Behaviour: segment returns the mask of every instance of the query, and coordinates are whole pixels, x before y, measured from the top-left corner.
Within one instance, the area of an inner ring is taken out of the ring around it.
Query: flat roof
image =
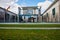
[[[19,15],[22,16],[38,16],[38,14],[21,14],[23,15]]]
[[[38,9],[38,6],[25,6],[27,7],[22,7],[23,10],[26,10],[31,8],[32,9]]]

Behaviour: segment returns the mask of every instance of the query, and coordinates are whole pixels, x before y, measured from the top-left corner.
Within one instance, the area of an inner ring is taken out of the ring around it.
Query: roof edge
[[[45,10],[42,14],[42,15],[48,10],[57,2],[60,0],[56,0]]]

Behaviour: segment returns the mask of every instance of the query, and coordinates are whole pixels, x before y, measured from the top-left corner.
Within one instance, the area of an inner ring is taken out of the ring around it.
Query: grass
[[[60,30],[56,29],[57,30],[44,30],[38,29],[36,30],[34,29],[35,30],[31,29],[32,30],[24,29],[26,30],[20,29],[0,29],[0,40],[60,40]],[[0,24],[0,27],[60,27],[60,24]]]
[[[60,30],[17,30],[15,29],[16,30],[11,29],[13,30],[7,29],[0,29],[0,40],[60,40]]]
[[[60,27],[60,24],[0,24],[0,27]]]

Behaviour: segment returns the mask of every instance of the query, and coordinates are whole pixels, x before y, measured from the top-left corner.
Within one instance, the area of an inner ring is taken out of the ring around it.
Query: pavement
[[[60,24],[60,23],[0,23],[1,24]]]
[[[47,30],[56,29],[60,29],[60,28],[56,27],[44,27],[46,28],[42,27],[0,27],[0,29],[46,29],[44,30],[49,29]]]
[[[50,29],[48,30],[53,29],[60,29],[60,27],[0,27],[0,29]],[[0,23],[1,24],[60,24],[60,23]]]

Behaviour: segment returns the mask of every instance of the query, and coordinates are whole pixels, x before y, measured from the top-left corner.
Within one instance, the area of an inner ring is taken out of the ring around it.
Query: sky
[[[46,0],[18,0],[20,1],[16,2],[22,6],[38,6],[36,5],[40,2],[44,2]]]
[[[22,8],[20,7],[24,6],[42,6],[42,10],[41,8],[42,14],[49,6],[50,5],[52,4],[54,0],[6,0],[8,1],[4,0],[0,0],[0,7],[2,7],[6,9],[10,6],[9,12],[10,11],[11,11],[17,14],[18,14],[18,7]]]

